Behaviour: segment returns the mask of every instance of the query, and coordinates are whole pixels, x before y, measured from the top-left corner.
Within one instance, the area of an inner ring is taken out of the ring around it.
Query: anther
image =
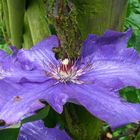
[[[68,65],[69,63],[69,58],[68,60],[67,58],[63,60],[62,63],[64,65]]]

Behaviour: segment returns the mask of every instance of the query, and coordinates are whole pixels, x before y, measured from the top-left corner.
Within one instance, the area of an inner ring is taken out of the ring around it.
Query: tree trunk
[[[123,30],[123,26],[124,20],[126,13],[128,0],[73,0],[73,1],[75,4],[77,12],[77,18],[80,29],[81,30],[83,39],[90,33],[102,34],[106,29],[111,29],[119,31],[121,31]]]

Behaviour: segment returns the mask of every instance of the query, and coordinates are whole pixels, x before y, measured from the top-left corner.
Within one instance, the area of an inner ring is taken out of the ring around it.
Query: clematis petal
[[[7,102],[8,101],[12,98],[10,97],[13,97],[14,93],[18,93],[19,90],[21,90],[21,86],[18,84],[12,82],[8,80],[9,81],[5,80],[0,80],[0,110]]]
[[[77,101],[77,103],[78,103],[86,108],[91,114],[108,123],[111,127],[113,129],[117,127],[119,127],[126,124],[134,122],[138,122],[140,119],[140,104],[134,104],[125,102],[123,99],[118,96],[114,96],[114,94],[101,87],[98,85],[91,84],[87,85],[80,85],[70,84],[69,86],[65,86],[64,85],[63,90],[69,97],[69,101],[73,102]]]
[[[35,111],[44,107],[44,104],[39,100],[46,100],[57,112],[61,113],[63,109],[63,106],[67,100],[67,95],[62,92],[63,91],[59,92],[59,87],[58,85],[54,85],[54,81],[49,80],[49,81],[46,82],[42,84],[24,84],[24,88],[19,91],[21,92],[15,93],[14,93],[13,97],[12,97],[1,107],[0,112],[0,120],[4,120],[5,122],[5,126],[9,126],[10,125],[15,124],[19,121],[25,116],[31,113],[34,113]],[[13,94],[12,92],[11,94]]]
[[[24,124],[23,125],[20,130],[20,134],[19,135],[18,140],[46,140],[44,139],[49,140],[71,140],[71,138],[67,135],[65,131],[60,130],[59,127],[53,128],[46,128],[43,123],[42,121],[34,121],[36,122],[31,122]]]
[[[125,87],[129,86],[133,86],[137,88],[140,88],[140,66],[139,68],[140,62],[140,57],[138,53],[132,48],[126,48],[126,44],[130,35],[130,31],[128,31],[124,33],[117,33],[120,34],[117,41],[114,36],[114,38],[112,41],[110,37],[110,42],[108,36],[111,31],[109,31],[102,37],[98,37],[98,38],[94,43],[89,44],[94,48],[94,52],[90,55],[88,55],[82,59],[81,67],[83,65],[87,66],[87,64],[92,66],[92,68],[88,71],[81,77],[81,81],[82,80],[90,82],[95,82],[99,81],[105,85],[113,90],[118,90]],[[108,42],[104,39],[108,39]],[[113,42],[114,42],[114,44],[110,44]]]
[[[100,36],[89,34],[86,40],[84,41],[82,49],[81,57],[85,57],[89,55],[94,55],[91,57],[95,57],[96,52],[97,53],[101,54],[106,52],[108,52],[108,55],[110,51],[111,52],[110,56],[113,52],[115,53],[121,49],[121,48],[125,48],[127,45],[129,39],[130,39],[132,32],[132,31],[130,28],[128,31],[124,32],[119,32],[111,30],[107,30],[102,36]],[[104,52],[102,50],[102,49],[107,51]],[[106,50],[107,48],[109,50]],[[96,57],[98,56],[97,54]]]
[[[49,69],[50,66],[55,66],[53,65],[58,63],[55,58],[55,54],[52,51],[52,50],[54,47],[58,47],[59,46],[59,42],[57,37],[54,35],[52,36],[51,36],[40,42],[34,46],[29,50],[25,50],[23,49],[19,50],[18,55],[17,53],[17,58],[19,62],[21,62],[23,65],[27,65],[31,69],[38,68],[38,70],[41,66],[41,69]]]
[[[15,50],[13,54],[9,55],[6,53],[2,51],[0,51],[0,80],[4,80],[6,79],[10,81],[12,81],[16,83],[17,82],[23,82],[27,81],[34,82],[42,82],[47,80],[48,79],[45,73],[45,71],[39,71],[35,69],[30,69],[30,66],[26,65],[22,65],[17,59],[17,57],[16,53],[17,53]]]
[[[0,54],[1,58],[0,56],[0,61],[3,61],[6,56],[7,58],[8,54],[2,50],[0,50]]]
[[[129,86],[133,86],[137,88],[140,88],[140,66],[139,68],[140,62],[140,57],[136,51],[134,49],[130,48],[131,49],[123,49],[120,53],[113,56],[109,59],[103,58],[105,59],[93,60],[93,61],[91,65],[94,67],[84,75],[81,78],[82,80],[90,82],[95,82],[99,81],[103,83],[109,88],[110,88],[113,90],[118,90],[125,87]]]

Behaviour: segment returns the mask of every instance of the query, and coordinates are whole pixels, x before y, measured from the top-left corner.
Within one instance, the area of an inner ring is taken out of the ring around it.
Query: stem
[[[99,136],[100,132],[101,131],[99,131],[102,124],[102,122],[96,118],[92,116],[91,115],[91,114],[86,111],[83,107],[74,105],[75,104],[68,104],[64,109],[63,118],[65,122],[65,127],[67,131],[74,139],[75,140],[97,140]]]
[[[133,139],[131,140],[140,140],[140,124],[135,132],[135,136],[137,136]]]
[[[9,21],[10,29],[11,39],[12,45],[16,46],[17,48],[21,48],[22,42],[23,25],[24,16],[25,6],[25,0],[7,0],[8,9]]]

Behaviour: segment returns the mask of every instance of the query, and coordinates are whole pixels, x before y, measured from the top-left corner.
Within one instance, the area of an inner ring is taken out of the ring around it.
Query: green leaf
[[[21,123],[17,123],[19,124],[12,125],[8,127],[2,129],[1,127],[0,131],[0,140],[17,140],[18,135],[20,130]]]
[[[140,54],[140,32],[139,30],[137,37],[136,35],[136,39],[134,40],[136,40],[134,46],[134,47]]]
[[[34,121],[38,120],[43,119],[47,116],[49,112],[50,106],[47,106],[45,107],[41,110],[37,112],[38,113],[34,115],[29,117],[22,120],[22,124],[25,123]]]
[[[130,21],[131,19],[132,24],[136,25],[137,26],[138,25],[139,27],[140,23],[140,14],[136,14],[135,12],[132,12],[129,18]]]
[[[61,128],[62,127],[63,128],[64,127],[64,123],[61,117],[61,115],[56,112],[51,108],[47,116],[43,119],[45,126],[49,128],[53,128],[57,125],[59,124]]]
[[[19,128],[16,128],[12,129],[14,128],[10,128],[6,129],[0,130],[0,140],[17,140],[17,139],[19,132]]]
[[[27,20],[30,30],[31,36],[33,43],[34,44],[38,43],[38,42],[47,37],[50,36],[50,31],[48,25],[45,8],[44,2],[43,4],[42,0],[31,0],[27,2],[27,5],[28,7],[26,11]]]
[[[134,103],[140,103],[140,90],[130,87],[129,87],[127,88],[126,88],[120,91],[120,95],[129,102]]]
[[[10,32],[12,45],[16,46],[17,48],[21,48],[22,42],[23,27],[24,21],[23,23],[24,19],[25,5],[25,0],[7,0],[8,11],[9,21]]]

